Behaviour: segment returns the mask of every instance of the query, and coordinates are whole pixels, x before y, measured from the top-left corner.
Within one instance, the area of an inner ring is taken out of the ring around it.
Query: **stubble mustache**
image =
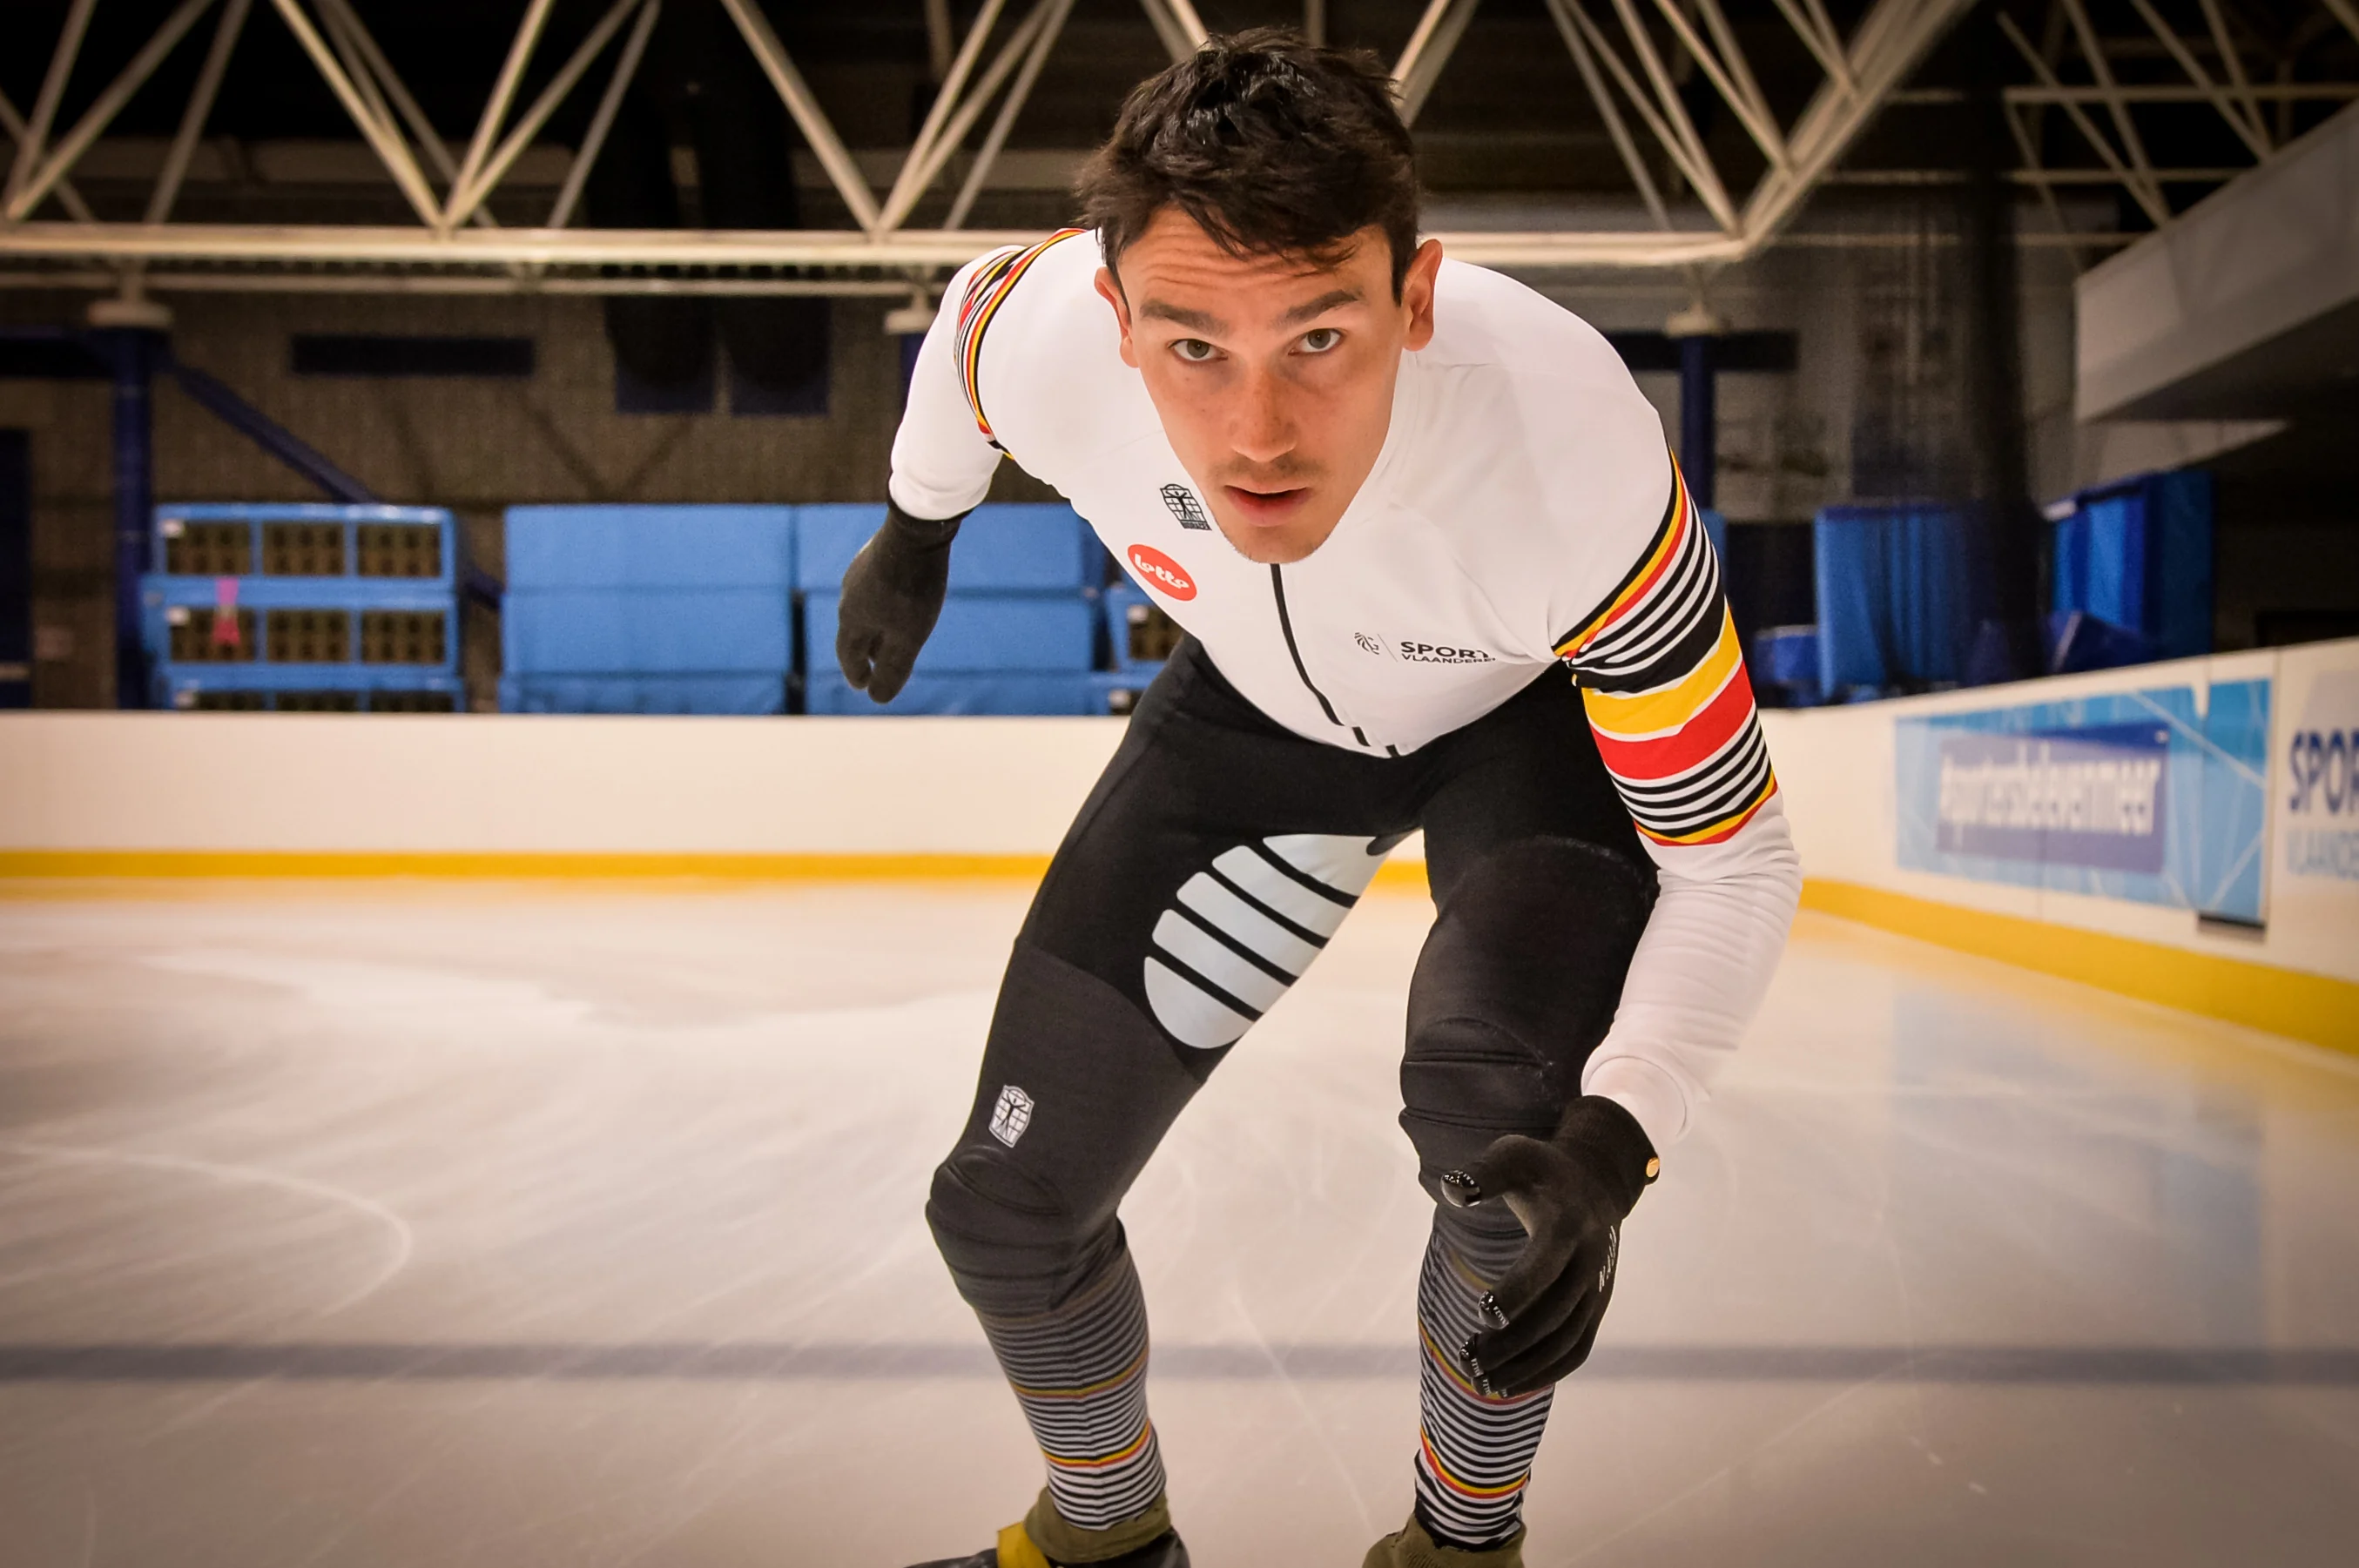
[[[1318,464],[1288,459],[1258,468],[1228,465],[1216,471],[1215,478],[1220,484],[1251,492],[1268,493],[1301,488],[1321,477]]]

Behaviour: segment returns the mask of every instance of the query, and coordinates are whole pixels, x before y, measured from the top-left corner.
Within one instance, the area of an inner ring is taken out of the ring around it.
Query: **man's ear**
[[[1139,365],[1133,341],[1131,317],[1118,282],[1109,268],[1100,267],[1095,277],[1095,288],[1113,308],[1120,330],[1119,351],[1125,363],[1135,369]]]
[[[1434,306],[1436,281],[1443,253],[1438,240],[1428,238],[1414,254],[1405,275],[1400,300],[1408,317],[1404,346],[1412,352],[1429,345],[1435,332]]]

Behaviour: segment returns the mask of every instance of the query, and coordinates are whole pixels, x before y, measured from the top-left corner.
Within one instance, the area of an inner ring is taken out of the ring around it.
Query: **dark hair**
[[[1369,226],[1381,227],[1389,242],[1396,298],[1418,243],[1419,191],[1410,135],[1399,116],[1388,74],[1372,53],[1313,47],[1290,28],[1265,27],[1211,38],[1196,54],[1142,83],[1126,99],[1110,139],[1090,159],[1076,182],[1082,223],[1097,231],[1109,267],[1166,206],[1176,206],[1231,254],[1298,256],[1326,265],[1346,254],[1352,237]]]

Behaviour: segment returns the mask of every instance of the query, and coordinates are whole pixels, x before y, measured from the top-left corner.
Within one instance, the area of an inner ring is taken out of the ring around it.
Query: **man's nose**
[[[1240,403],[1232,430],[1231,445],[1238,456],[1256,464],[1275,463],[1291,451],[1297,441],[1280,378],[1258,369],[1248,373],[1240,391]]]

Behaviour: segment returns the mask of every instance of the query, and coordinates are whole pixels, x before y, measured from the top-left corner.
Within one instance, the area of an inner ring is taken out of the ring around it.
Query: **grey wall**
[[[897,345],[881,331],[886,301],[840,300],[833,312],[832,390],[826,416],[628,416],[614,412],[613,363],[596,301],[583,298],[185,296],[173,299],[175,350],[184,362],[210,372],[389,501],[450,506],[462,518],[474,558],[498,575],[503,509],[522,503],[647,501],[782,502],[881,499],[899,396]],[[35,493],[36,703],[54,708],[113,704],[110,393],[104,383],[0,380],[0,426],[30,431]],[[530,380],[296,378],[289,372],[289,335],[299,332],[525,335],[538,343],[538,373]],[[319,492],[159,380],[155,404],[158,500],[319,501]],[[78,321],[84,296],[0,294],[0,322]],[[471,666],[480,684],[496,653],[486,624],[470,624]],[[1010,470],[1002,481],[1010,499],[1039,492]]]
[[[611,358],[596,300],[580,298],[315,296],[174,297],[176,351],[217,376],[389,500],[451,506],[462,519],[476,559],[500,572],[500,514],[510,504],[550,502],[881,500],[899,395],[897,345],[880,330],[886,301],[839,300],[832,313],[832,386],[825,417],[616,415]],[[1952,315],[1945,280],[1953,249],[1888,206],[1817,222],[1821,236],[1703,280],[1705,297],[1732,328],[1794,330],[1801,357],[1794,374],[1723,374],[1720,383],[1719,504],[1737,523],[1792,522],[1859,496],[1862,432],[1900,395],[1914,412],[1898,426],[1930,494],[1957,455],[1947,345],[1910,339],[1881,370],[1870,340],[1891,345],[1893,320],[1915,323],[1922,338]],[[0,427],[30,430],[35,485],[36,702],[47,707],[113,703],[109,393],[103,383],[0,381]],[[290,374],[288,337],[296,332],[527,335],[538,343],[538,373],[528,381],[320,379]],[[2024,252],[2024,359],[2038,494],[2059,495],[2072,487],[2071,266],[2059,251]],[[157,400],[157,496],[163,501],[319,499],[312,488],[160,382]],[[1620,276],[1536,278],[1536,285],[1602,328],[1657,330],[1694,297],[1688,279]],[[0,322],[76,322],[87,296],[0,294]],[[477,616],[469,624],[471,681],[483,693],[495,667],[495,628]],[[1676,376],[1640,377],[1674,439],[1679,427]],[[1004,500],[1049,493],[1007,464],[995,494]]]

